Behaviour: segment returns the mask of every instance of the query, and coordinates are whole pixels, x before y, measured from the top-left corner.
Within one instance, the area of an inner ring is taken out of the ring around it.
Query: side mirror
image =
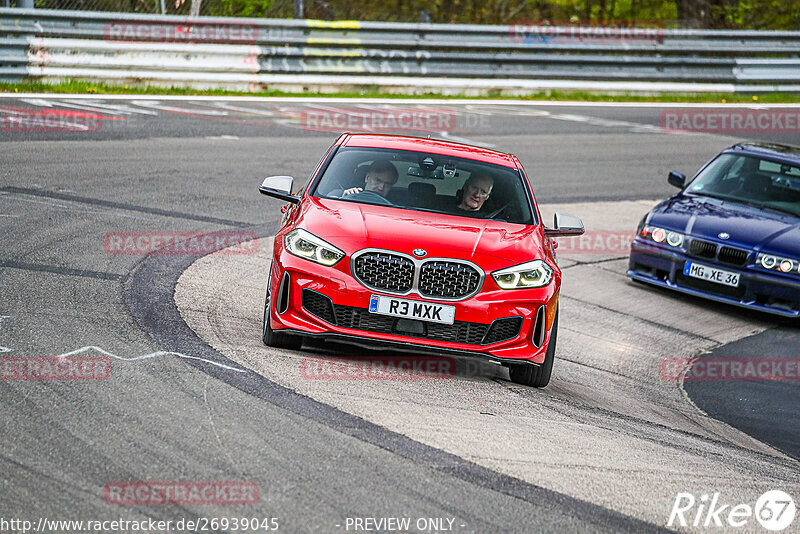
[[[578,236],[584,234],[585,231],[584,226],[580,218],[564,213],[556,212],[554,216],[554,228],[544,228],[545,237],[557,237]]]
[[[294,178],[290,176],[271,176],[264,179],[259,189],[262,194],[297,204],[300,202],[300,197],[292,194]]]
[[[674,171],[670,171],[668,175],[668,183],[678,188],[682,189],[685,185],[686,180],[686,176],[680,172]]]

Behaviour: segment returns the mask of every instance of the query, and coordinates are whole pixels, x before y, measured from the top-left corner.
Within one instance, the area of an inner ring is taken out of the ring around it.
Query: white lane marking
[[[0,353],[2,353],[11,352],[13,349],[4,346],[0,346]],[[0,315],[0,327],[2,327],[2,323],[4,319],[10,318],[12,316],[4,316]]]
[[[583,115],[571,114],[554,114],[549,113],[541,115],[550,119],[584,123],[595,126],[615,128],[628,128],[632,131],[640,132],[659,133],[684,133],[682,132],[674,132],[665,130],[658,126],[626,121],[611,119],[605,119]]]
[[[85,104],[74,104],[62,102],[54,101],[54,106],[65,107],[65,108],[76,109],[98,113],[103,113],[111,115],[119,115],[123,112],[107,110],[99,107]]]
[[[241,139],[237,136],[233,135],[221,135],[217,136],[206,136],[205,139],[214,140],[237,140]]]
[[[276,103],[311,103],[324,104],[339,103],[362,104],[393,104],[459,105],[523,106],[528,107],[581,107],[632,108],[687,108],[766,109],[778,109],[783,108],[800,109],[800,103],[772,103],[768,104],[748,103],[711,103],[639,102],[601,102],[567,101],[508,100],[470,99],[402,99],[360,98],[292,97],[224,96],[160,95],[114,95],[60,94],[20,93],[0,93],[0,98],[12,99],[17,98],[28,98],[70,100],[118,100],[196,102],[253,102]]]
[[[42,107],[49,108],[54,106],[50,99],[38,98],[22,98],[21,101],[32,105]]]
[[[217,102],[214,106],[227,110],[248,113],[261,116],[274,116],[273,112],[269,110],[263,110],[259,109],[232,105],[224,102]]]
[[[158,351],[134,357],[127,357],[119,356],[111,352],[105,350],[97,346],[85,346],[75,350],[57,355],[57,357],[66,357],[80,354],[92,351],[98,352],[108,357],[124,361],[136,361],[165,356],[174,356],[182,358],[206,362],[224,369],[246,374],[247,370],[229,366],[215,361],[203,358],[192,356],[177,352],[165,351]]]
[[[106,104],[101,102],[88,104],[74,105],[60,102],[55,105],[70,107],[114,115],[125,115],[140,114],[154,116],[159,114],[155,111],[131,107],[123,105],[114,105]]]
[[[158,100],[152,101],[137,98],[131,102],[134,105],[150,109],[186,114],[195,114],[213,116],[227,116],[229,112],[208,109],[175,107],[161,104]]]
[[[460,143],[468,144],[481,147],[488,148],[495,148],[497,145],[491,143],[476,141],[466,138],[453,135],[446,131],[444,132],[440,132],[439,136],[446,139]]]

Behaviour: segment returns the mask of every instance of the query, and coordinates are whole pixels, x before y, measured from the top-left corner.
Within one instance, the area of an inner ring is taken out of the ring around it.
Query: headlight
[[[772,254],[759,253],[756,260],[756,265],[766,269],[780,271],[786,273],[800,273],[800,260],[789,258],[780,257]]]
[[[302,229],[295,229],[287,234],[284,239],[285,248],[292,254],[315,262],[323,265],[330,266],[334,265],[345,256],[344,252],[323,240],[308,232]]]
[[[505,289],[512,289],[533,288],[546,286],[552,280],[552,268],[542,260],[537,259],[533,261],[512,267],[493,272],[492,276],[500,288]]]
[[[673,247],[678,248],[682,247],[685,239],[684,235],[678,232],[667,230],[659,227],[649,226],[645,226],[640,230],[639,235],[645,239],[653,241],[660,244],[665,243]]]

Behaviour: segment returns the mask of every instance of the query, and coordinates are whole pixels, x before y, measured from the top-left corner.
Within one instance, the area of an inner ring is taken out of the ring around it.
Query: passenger
[[[494,183],[494,179],[488,172],[482,171],[478,171],[470,176],[463,185],[462,190],[461,201],[456,207],[456,212],[478,212],[482,207],[491,194]]]

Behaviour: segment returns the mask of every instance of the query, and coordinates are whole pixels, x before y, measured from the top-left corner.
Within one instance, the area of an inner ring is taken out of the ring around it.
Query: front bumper
[[[333,267],[326,267],[292,255],[283,250],[274,259],[269,281],[271,293],[282,306],[272,306],[271,328],[323,339],[333,339],[363,346],[387,346],[420,353],[457,353],[462,355],[484,357],[499,363],[543,363],[559,298],[555,280],[543,288],[510,291],[493,288],[494,283],[488,275],[477,295],[461,301],[439,301],[423,298],[415,294],[400,296],[368,289],[350,275],[347,257]],[[421,332],[412,332],[401,329],[397,318],[368,313],[371,295],[383,295],[455,306],[455,324],[449,325],[418,321]],[[509,322],[501,323],[503,335],[491,335],[493,321],[507,319],[519,326],[509,330]]]
[[[737,267],[702,258],[694,258],[679,250],[644,242],[637,238],[632,244],[629,265],[628,276],[633,279],[699,297],[784,317],[800,317],[800,280],[792,281],[783,276],[760,272],[748,267]],[[739,286],[734,288],[685,276],[683,272],[686,260],[740,274]]]

